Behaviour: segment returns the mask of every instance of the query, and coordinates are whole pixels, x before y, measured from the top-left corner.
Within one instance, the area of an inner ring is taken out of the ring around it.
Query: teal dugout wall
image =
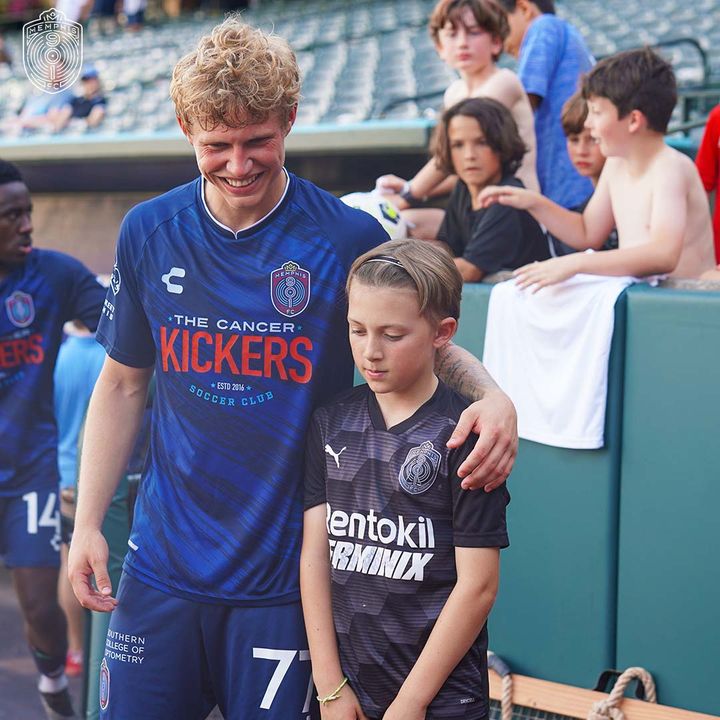
[[[510,548],[502,553],[500,592],[489,623],[490,647],[507,661],[514,672],[585,687],[593,687],[601,670],[615,666],[615,648],[617,535],[622,379],[625,329],[624,296],[618,301],[609,371],[605,447],[599,450],[568,450],[521,440],[518,458],[508,485],[513,499],[509,508]],[[482,358],[487,308],[492,285],[477,284],[464,286],[458,343]]]
[[[660,702],[711,714],[720,714],[720,402],[720,293],[657,289],[633,287],[627,292],[627,351],[626,355],[619,556],[617,666],[642,665],[655,675]]]

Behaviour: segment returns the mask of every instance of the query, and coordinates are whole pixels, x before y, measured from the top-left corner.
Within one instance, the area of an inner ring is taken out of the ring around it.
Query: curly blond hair
[[[205,131],[219,126],[236,127],[265,121],[272,115],[278,116],[283,125],[287,123],[299,99],[300,89],[299,71],[295,56],[287,42],[278,36],[266,33],[245,23],[236,15],[231,15],[199,41],[197,49],[180,59],[174,69],[170,87],[170,96],[175,106],[176,115],[186,129],[199,125]]]

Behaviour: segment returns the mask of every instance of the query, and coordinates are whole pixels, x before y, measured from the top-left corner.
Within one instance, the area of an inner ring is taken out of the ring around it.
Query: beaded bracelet
[[[321,705],[325,705],[330,702],[339,698],[340,696],[340,692],[345,685],[348,681],[348,677],[344,677],[344,678],[340,685],[330,694],[323,698],[321,698],[318,694],[317,699]]]

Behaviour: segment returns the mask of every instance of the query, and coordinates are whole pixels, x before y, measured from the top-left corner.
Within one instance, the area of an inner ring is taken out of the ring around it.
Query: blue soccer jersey
[[[121,227],[115,267],[98,334],[111,358],[133,367],[155,366],[157,380],[150,453],[136,510],[125,567],[128,573],[159,589],[190,598],[237,604],[277,604],[298,599],[298,568],[301,533],[304,434],[313,408],[352,383],[352,364],[347,335],[344,281],[354,258],[388,238],[371,216],[350,208],[308,182],[290,175],[284,197],[268,216],[250,228],[236,233],[218,223],[206,209],[200,178],[131,210]]]
[[[79,319],[92,330],[97,326],[105,292],[92,273],[77,260],[58,252],[34,249],[25,261],[0,282],[0,495],[17,495],[40,482],[50,486],[58,482],[57,457],[57,436],[53,406],[53,370],[61,341],[63,324],[70,319]]]

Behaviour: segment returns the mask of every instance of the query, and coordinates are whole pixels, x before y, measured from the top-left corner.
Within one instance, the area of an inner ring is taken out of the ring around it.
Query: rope
[[[512,675],[509,666],[501,658],[488,650],[488,667],[493,670],[501,677],[502,681],[501,712],[501,720],[512,720],[513,710],[512,696],[513,688],[513,684]]]
[[[646,702],[657,703],[656,691],[654,681],[649,672],[640,667],[631,667],[624,671],[617,680],[612,690],[607,698],[594,703],[588,714],[588,720],[625,720],[625,716],[619,706],[622,701],[627,686],[633,679],[637,679],[643,685]]]
[[[508,674],[502,678],[501,716],[501,720],[512,720],[513,712],[512,694],[513,684],[512,675]]]

